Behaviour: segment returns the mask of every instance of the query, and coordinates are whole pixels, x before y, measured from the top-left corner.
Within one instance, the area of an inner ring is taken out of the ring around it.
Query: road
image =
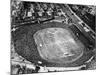
[[[73,21],[74,25],[86,36],[91,42],[95,43],[95,33],[86,23],[85,25],[89,30],[87,33],[86,31],[82,25],[83,24],[79,24],[81,23],[79,22],[84,23],[76,14],[72,11],[68,5],[63,5],[61,6],[63,10],[63,12],[67,13],[67,16],[71,16],[70,17]]]

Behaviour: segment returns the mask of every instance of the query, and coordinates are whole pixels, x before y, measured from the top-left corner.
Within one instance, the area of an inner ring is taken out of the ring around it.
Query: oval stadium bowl
[[[85,38],[83,35],[78,36],[78,37],[73,33],[71,26],[67,25],[63,23],[53,22],[47,22],[49,23],[39,24],[32,25],[26,26],[24,26],[18,29],[14,32],[12,36],[13,36],[14,43],[15,47],[15,50],[16,52],[27,60],[35,64],[38,64],[38,61],[41,61],[43,65],[46,65],[48,67],[71,67],[78,66],[84,64],[84,62],[90,59],[93,54],[94,54],[92,50],[87,50],[87,48],[83,42]],[[69,30],[73,37],[77,42],[80,47],[79,50],[78,49],[75,57],[79,56],[80,55],[80,57],[79,57],[73,61],[68,62],[64,62],[68,60],[69,59],[65,58],[61,59],[64,63],[60,62],[61,63],[57,63],[56,59],[55,61],[53,60],[46,60],[41,57],[38,51],[36,41],[35,43],[34,37],[33,37],[36,32],[43,29],[47,28],[51,28],[52,27],[58,27],[63,28]],[[80,41],[81,37],[83,40]],[[76,31],[75,31],[74,32],[78,32]],[[81,55],[79,54],[81,53]]]

